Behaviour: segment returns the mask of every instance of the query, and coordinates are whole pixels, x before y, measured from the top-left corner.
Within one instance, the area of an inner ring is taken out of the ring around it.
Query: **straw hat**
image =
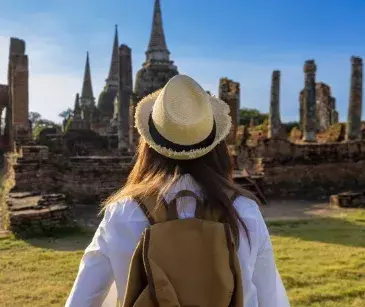
[[[144,98],[138,103],[135,114],[135,125],[140,134],[151,147],[159,153],[170,158],[180,160],[187,160],[201,157],[209,152],[228,135],[231,127],[231,119],[229,106],[221,100],[206,93],[203,89],[196,81],[189,77],[184,75],[176,75],[161,89]]]

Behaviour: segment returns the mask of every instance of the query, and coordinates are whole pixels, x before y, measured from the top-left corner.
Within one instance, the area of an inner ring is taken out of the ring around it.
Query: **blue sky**
[[[217,94],[219,77],[228,77],[241,83],[241,107],[256,107],[266,113],[269,108],[271,70],[278,69],[282,71],[281,90],[281,112],[283,121],[298,120],[299,92],[304,85],[303,64],[306,59],[315,59],[318,67],[317,80],[331,84],[333,94],[337,99],[337,106],[342,120],[346,120],[349,96],[350,68],[350,55],[365,56],[365,40],[362,36],[365,31],[365,0],[312,0],[300,1],[278,0],[225,0],[161,0],[165,32],[172,59],[178,67],[180,72],[192,76],[207,89]],[[115,23],[119,25],[119,40],[132,48],[134,76],[141,66],[149,38],[152,18],[153,0],[109,0],[105,1],[87,0],[0,0],[0,83],[6,83],[8,47],[9,36],[25,39],[27,43],[27,52],[30,58],[30,110],[39,112],[46,118],[59,121],[58,115],[62,110],[73,106],[75,93],[81,91],[86,49],[90,52],[92,78],[96,99],[102,88],[108,71]]]

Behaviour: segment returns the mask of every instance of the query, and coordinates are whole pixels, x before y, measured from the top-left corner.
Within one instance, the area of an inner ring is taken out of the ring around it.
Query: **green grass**
[[[292,307],[365,307],[365,212],[360,210],[342,217],[290,222],[270,222],[269,226],[271,233],[278,267],[290,298]],[[10,237],[0,239],[0,307],[14,306],[18,307],[27,306],[42,307],[63,306],[73,283],[83,251],[93,235],[87,232],[78,231],[73,233],[64,233],[52,238],[44,238],[21,240]]]

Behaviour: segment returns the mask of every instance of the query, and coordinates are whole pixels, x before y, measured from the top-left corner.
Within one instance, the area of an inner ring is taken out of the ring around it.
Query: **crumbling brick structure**
[[[232,125],[231,130],[226,140],[228,144],[236,145],[236,140],[237,130],[239,123],[239,119],[240,97],[240,84],[231,80],[226,78],[221,78],[219,85],[219,98],[224,101],[229,105],[230,109],[230,114],[232,118]]]

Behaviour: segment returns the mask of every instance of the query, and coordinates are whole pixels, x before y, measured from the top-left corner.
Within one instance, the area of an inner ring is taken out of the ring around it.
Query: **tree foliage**
[[[73,112],[74,111],[70,108],[67,109],[63,111],[59,114],[60,117],[67,120],[72,116]]]
[[[261,113],[259,110],[255,109],[243,108],[244,109],[240,109],[240,125],[249,125],[252,118],[255,125],[260,125],[264,123],[265,119],[268,119],[268,114],[264,113]]]
[[[30,112],[29,115],[29,119],[33,125],[34,124],[37,123],[41,118],[41,114],[37,112]]]
[[[41,114],[37,112],[30,112],[29,115],[29,120],[31,121],[32,125],[32,132],[33,138],[37,138],[39,135],[39,134],[43,129],[53,127],[57,127],[61,128],[59,125],[54,122],[53,121],[42,118]]]

